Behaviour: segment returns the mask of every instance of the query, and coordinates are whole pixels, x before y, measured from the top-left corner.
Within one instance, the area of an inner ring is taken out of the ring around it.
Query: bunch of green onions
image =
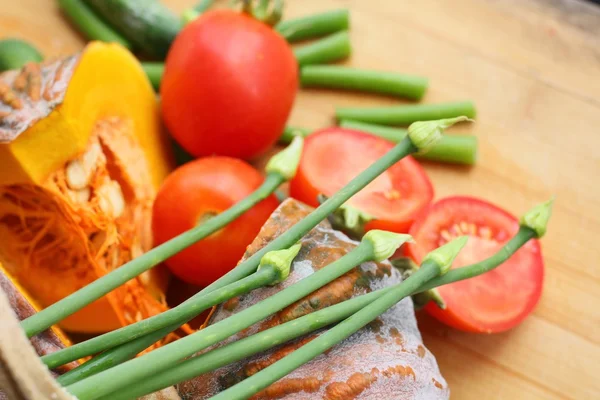
[[[176,308],[160,315],[44,357],[43,361],[53,367],[99,351],[105,351],[59,379],[69,392],[83,399],[133,398],[144,393],[168,386],[286,341],[312,330],[337,322],[354,314],[358,315],[332,329],[335,340],[327,342],[329,346],[349,335],[407,295],[480,274],[500,264],[531,238],[543,235],[550,211],[549,203],[540,206],[523,219],[521,231],[505,246],[502,252],[477,265],[461,268],[439,276],[451,262],[441,256],[454,248],[454,255],[460,244],[455,244],[427,257],[422,268],[399,286],[385,289],[345,302],[299,319],[245,339],[244,346],[235,343],[188,360],[183,359],[240,331],[310,293],[366,260],[384,260],[408,237],[381,231],[374,231],[366,235],[356,249],[327,267],[258,304],[206,329],[133,360],[126,361],[206,308],[259,287],[276,283],[286,276],[281,271],[287,269],[300,247],[297,243],[305,234],[390,166],[408,154],[429,149],[442,139],[442,130],[467,118],[461,117],[436,121],[417,122],[410,126],[406,137],[385,155],[305,218],[223,277]],[[171,252],[181,250],[183,237],[188,245],[199,236],[222,226],[276,188],[283,181],[293,177],[300,155],[303,140],[296,138],[288,148],[273,158],[267,166],[267,189],[263,187],[222,214],[220,222],[206,227],[214,218],[194,229],[194,236],[187,232],[126,265],[21,323],[30,337],[68,316],[139,273],[156,265],[157,255],[167,258]],[[285,371],[296,368],[326,349],[323,345],[313,345],[280,370]],[[259,387],[250,383],[230,389],[245,398],[249,389]],[[263,386],[269,384],[269,378],[258,374]],[[151,375],[155,377],[152,381],[143,379]]]

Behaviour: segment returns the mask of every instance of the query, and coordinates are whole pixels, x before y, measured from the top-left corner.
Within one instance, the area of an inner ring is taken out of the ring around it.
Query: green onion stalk
[[[398,247],[411,238],[409,235],[374,230],[367,233],[358,246],[342,257],[311,275],[258,303],[220,322],[149,353],[67,386],[66,390],[81,400],[93,400],[126,387],[160,372],[172,367],[182,360],[247,328],[302,298],[351,270],[361,263],[369,261],[382,261],[393,255]]]
[[[401,105],[395,106],[362,108],[340,108],[336,109],[336,118],[339,120],[350,120],[385,125],[408,125],[416,121],[434,120],[459,116],[466,116],[469,118],[474,118],[476,114],[475,105],[470,101],[465,101],[461,102],[452,102],[432,104]]]
[[[283,21],[278,23],[275,28],[289,43],[325,36],[340,31],[349,29],[349,11],[346,9],[339,9],[293,19]]]
[[[211,291],[248,276],[256,270],[260,260],[267,252],[290,247],[315,226],[378,176],[402,158],[417,151],[426,151],[442,137],[442,131],[453,124],[465,120],[466,116],[457,118],[415,123],[410,127],[408,136],[319,207],[280,236],[215,282],[203,289],[204,293]],[[129,280],[163,261],[207,235],[208,225],[212,229],[215,225],[214,221],[220,216],[227,213],[233,220],[239,205],[235,205],[227,211],[199,226],[159,246],[113,271],[45,309],[22,321],[22,326],[29,337],[33,336],[65,318]],[[268,173],[266,183],[273,180],[290,179],[294,176],[300,157],[301,151],[296,151],[293,158],[294,162],[287,161],[285,152],[281,152],[272,159],[267,166]],[[276,184],[265,188],[263,184],[259,189],[242,201],[247,208],[251,208],[248,203],[257,197],[263,198],[276,189]],[[289,149],[298,148],[292,143]]]
[[[98,299],[131,279],[161,263],[172,256],[222,228],[250,209],[255,205],[269,196],[283,183],[291,179],[294,175],[299,162],[303,144],[302,139],[298,139],[284,150],[272,157],[266,167],[267,176],[261,186],[245,198],[228,209],[212,218],[172,239],[156,247],[139,257],[101,277],[79,290],[37,313],[22,321],[21,324],[28,337],[34,336]],[[290,245],[277,248],[271,248],[260,255],[252,269],[248,268],[240,272],[231,273],[208,287],[210,291],[225,286],[242,278],[254,272],[262,256],[268,251],[284,248]]]
[[[0,72],[8,70],[18,69],[24,66],[28,62],[39,62],[43,60],[43,56],[41,54],[34,46],[27,42],[19,39],[11,38],[0,40]]]
[[[269,264],[263,268],[259,267],[255,273],[237,281],[208,293],[194,296],[176,307],[154,316],[135,323],[104,334],[44,356],[40,359],[51,369],[86,356],[91,355],[127,342],[166,327],[175,326],[175,329],[192,319],[210,307],[224,302],[231,298],[247,293],[257,288],[278,283],[283,280],[275,272],[276,264]],[[299,247],[293,246],[289,249],[295,250],[294,255],[299,251]],[[262,260],[268,257],[270,253],[266,253]]]
[[[130,359],[143,350],[211,306],[222,303],[230,299],[247,293],[257,288],[276,285],[288,277],[292,261],[300,249],[300,245],[296,244],[288,249],[269,252],[263,257],[257,270],[254,274],[216,290],[202,295],[197,295],[171,310],[145,320],[51,354],[46,357],[42,357],[42,361],[50,368],[57,366],[95,352],[119,343],[126,344],[111,349],[57,378],[58,382],[62,385],[68,385],[112,367]],[[74,347],[76,351],[64,351]],[[159,338],[154,332],[161,332]]]
[[[133,47],[131,43],[109,25],[101,18],[82,0],[58,0],[59,6],[72,24],[87,38],[91,40],[95,40],[118,43],[123,46],[129,49]]]
[[[341,31],[309,44],[294,49],[294,53],[299,65],[302,66],[314,64],[325,64],[341,60],[347,58],[351,53],[351,46],[348,31]]]
[[[253,335],[186,360],[154,376],[152,380],[144,380],[102,399],[103,400],[121,400],[134,399],[193,378],[254,355],[340,321],[348,317],[387,293],[397,291],[402,283],[375,291],[320,310]],[[497,253],[486,259],[474,264],[454,269],[443,275],[433,279],[420,286],[412,295],[426,291],[432,288],[481,275],[501,265],[532,239],[541,237],[538,231],[543,235],[550,216],[551,200],[535,207],[524,216],[518,231]],[[532,218],[527,218],[528,215],[545,215],[545,218],[536,218],[539,222],[532,222]]]
[[[328,65],[323,66],[319,65],[303,66],[300,71],[300,82],[303,87],[317,87],[354,90],[358,91],[388,95],[415,100],[421,99],[427,90],[428,84],[428,79],[423,77],[387,72],[358,69],[349,67]]]
[[[435,277],[445,274],[450,268],[453,260],[465,244],[467,237],[463,236],[433,251],[426,256],[418,270],[395,289],[384,294],[374,301],[297,350],[257,373],[211,398],[213,400],[228,400],[247,399],[309,361],[313,359],[350,336],[382,314],[401,300],[409,295],[425,283]]]
[[[455,164],[472,165],[476,163],[478,152],[477,137],[470,135],[444,135],[444,137],[432,148],[426,153],[416,155],[417,158],[424,160]],[[400,128],[376,125],[367,123],[348,120],[341,120],[339,126],[349,129],[363,131],[396,143],[403,139],[407,135],[407,130]]]

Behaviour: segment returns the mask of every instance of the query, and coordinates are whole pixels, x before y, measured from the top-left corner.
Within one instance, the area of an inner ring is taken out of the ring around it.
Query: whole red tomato
[[[210,157],[193,161],[180,167],[167,177],[159,191],[154,203],[152,225],[155,244],[159,245],[192,228],[205,219],[215,215],[229,208],[255,190],[262,183],[263,178],[259,172],[244,161],[227,157]],[[273,194],[223,228],[167,260],[166,264],[173,273],[183,280],[194,285],[206,286],[215,281],[235,266],[264,223],[279,203]]]
[[[185,27],[175,40],[168,54],[160,89],[163,118],[170,132],[184,149],[195,156],[222,155],[250,159],[262,154],[274,144],[282,132],[292,107],[298,84],[298,67],[293,53],[287,42],[269,26],[245,14],[227,10],[208,11]]]

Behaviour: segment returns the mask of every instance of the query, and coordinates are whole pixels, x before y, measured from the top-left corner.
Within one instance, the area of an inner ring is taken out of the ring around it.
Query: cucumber
[[[18,69],[28,62],[42,62],[43,57],[39,51],[29,43],[19,39],[9,39],[0,40],[0,72],[13,69]]]
[[[136,45],[141,50],[149,55],[160,59],[164,59],[172,42],[181,29],[182,25],[180,18],[157,0],[86,0],[87,4],[91,6],[94,10],[124,36]]]

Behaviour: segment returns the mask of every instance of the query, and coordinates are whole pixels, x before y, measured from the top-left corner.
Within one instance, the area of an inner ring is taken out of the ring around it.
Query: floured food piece
[[[21,287],[2,271],[0,264],[0,288],[7,296],[10,306],[15,313],[18,319],[22,320],[36,313],[37,308],[33,301],[25,296]],[[40,356],[46,355],[71,345],[69,340],[60,329],[53,327],[31,338],[30,341],[36,352]],[[57,368],[55,371],[51,371],[55,377],[77,366],[78,362],[73,362]],[[0,399],[2,399],[2,394],[0,390]]]
[[[375,400],[392,399],[446,399],[450,396],[447,384],[440,374],[435,358],[424,346],[416,323],[411,298],[406,298],[372,323],[339,345],[288,375],[253,397],[253,399],[317,399],[338,400],[361,399]],[[400,273],[387,262],[380,263],[365,263],[268,319],[249,328],[228,340],[230,342],[370,291],[395,284],[401,281]],[[288,279],[276,287],[258,289],[241,298],[231,300],[218,308],[209,323],[214,324],[264,299],[333,262],[351,250],[358,244],[332,228],[328,222],[323,222],[302,239],[302,249],[293,264],[293,269]],[[291,343],[178,385],[180,396],[184,399],[206,399],[267,367],[312,339],[314,334]],[[247,250],[246,258],[264,246],[310,212],[310,208],[290,198],[282,203],[263,227],[259,235]]]
[[[28,64],[21,70],[0,74],[0,261],[8,273],[43,307],[50,305],[151,248],[151,208],[157,187],[172,167],[171,154],[161,127],[157,99],[138,61],[126,50],[117,44],[90,43],[79,55],[40,64]],[[153,270],[131,281],[73,315],[60,324],[65,330],[86,333],[105,332],[143,319],[165,310],[164,292],[167,278],[164,271]]]

